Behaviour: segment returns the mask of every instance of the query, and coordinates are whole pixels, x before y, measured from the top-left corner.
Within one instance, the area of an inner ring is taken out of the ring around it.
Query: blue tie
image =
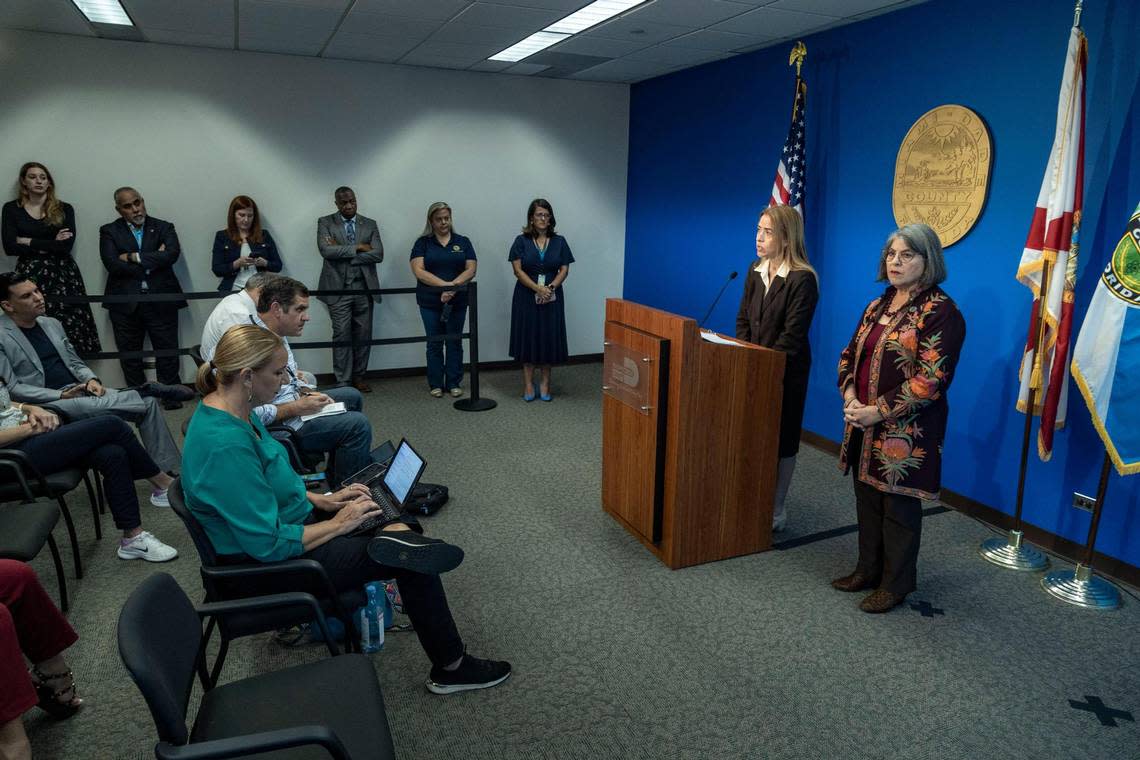
[[[346,221],[346,238],[349,243],[354,243],[356,239],[355,234],[354,219],[350,219]]]

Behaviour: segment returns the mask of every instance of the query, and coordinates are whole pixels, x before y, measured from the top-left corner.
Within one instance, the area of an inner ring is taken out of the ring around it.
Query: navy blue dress
[[[517,281],[513,296],[509,352],[511,357],[524,363],[545,365],[565,362],[568,356],[563,287],[555,288],[555,301],[544,304],[535,303],[535,292]],[[555,235],[550,238],[544,256],[540,255],[534,240],[520,234],[514,241],[508,257],[508,261],[520,260],[523,271],[536,283],[540,274],[545,276],[545,281],[548,286],[555,278],[560,268],[575,262],[570,247],[563,236]]]

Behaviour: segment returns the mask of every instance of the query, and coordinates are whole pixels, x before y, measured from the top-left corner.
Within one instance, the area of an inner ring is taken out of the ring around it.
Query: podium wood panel
[[[642,487],[643,480],[621,481],[616,468],[603,463],[603,507],[672,569],[765,550],[771,547],[771,514],[775,483],[784,354],[742,342],[724,346],[701,339],[695,320],[619,299],[606,300],[606,338],[636,334],[659,339],[668,347],[668,368],[664,374],[666,407],[660,450],[660,535],[647,530],[643,511],[629,511],[634,499],[622,491]],[[622,424],[632,424],[620,408],[625,405],[607,396],[603,403],[603,456],[619,449],[645,447],[646,431],[626,431]]]

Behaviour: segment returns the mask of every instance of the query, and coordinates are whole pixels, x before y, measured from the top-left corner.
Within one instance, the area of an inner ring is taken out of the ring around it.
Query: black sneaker
[[[505,681],[511,675],[511,666],[509,662],[480,659],[468,654],[463,659],[459,667],[452,671],[436,666],[431,669],[426,685],[432,693],[443,695],[469,690],[481,689],[493,687]]]
[[[144,397],[151,396],[169,403],[174,403],[193,400],[196,396],[196,392],[184,385],[167,385],[155,382],[149,382],[142,385],[129,388],[124,390],[134,390]],[[164,408],[181,408],[180,404],[176,407],[168,406]]]
[[[439,574],[452,570],[462,562],[464,555],[463,549],[440,540],[424,536],[411,530],[379,531],[369,543],[367,549],[368,555],[373,561],[386,566],[406,569],[423,574]]]

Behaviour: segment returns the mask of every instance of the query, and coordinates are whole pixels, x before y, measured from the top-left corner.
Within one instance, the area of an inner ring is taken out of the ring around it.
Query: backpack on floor
[[[442,507],[449,499],[449,491],[446,485],[421,482],[416,485],[405,506],[406,510],[419,515],[432,515]]]

